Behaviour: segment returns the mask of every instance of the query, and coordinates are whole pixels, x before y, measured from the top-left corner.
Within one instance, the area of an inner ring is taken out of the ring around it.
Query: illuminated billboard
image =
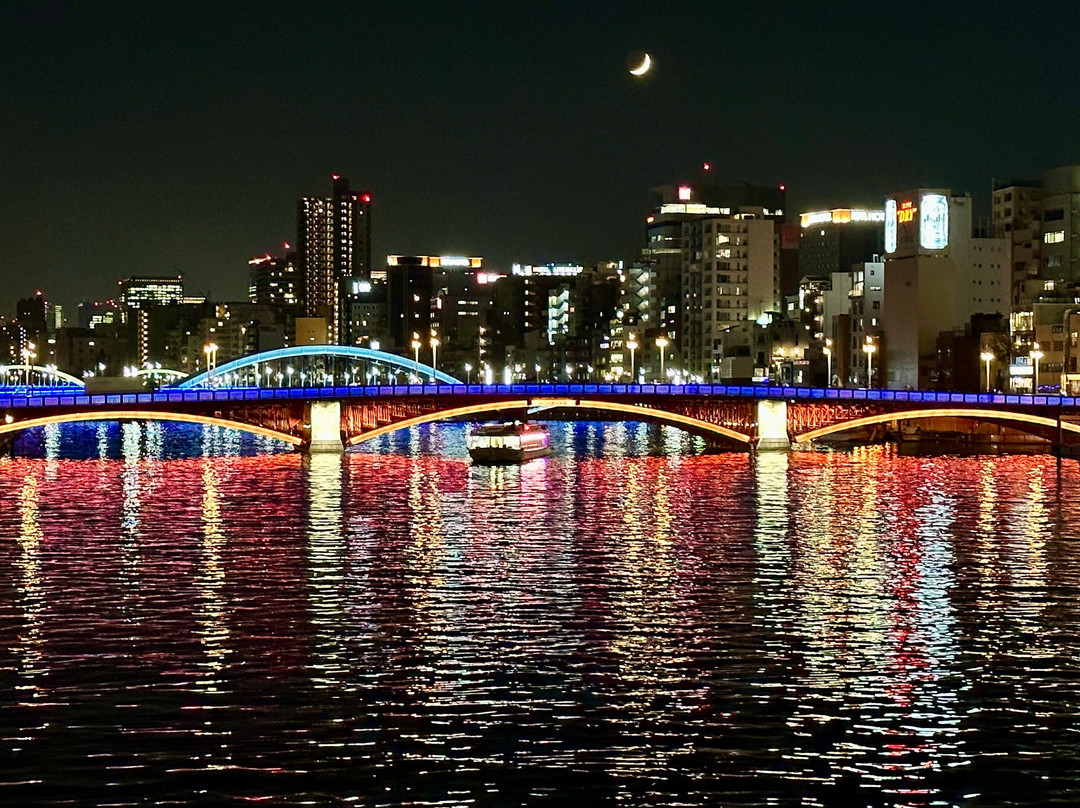
[[[922,195],[920,203],[921,213],[919,231],[921,248],[929,250],[941,250],[948,246],[948,202],[945,196],[941,194],[932,193]]]
[[[886,199],[885,207],[884,249],[887,254],[895,253],[897,246],[897,204],[896,199]]]
[[[879,210],[857,209],[833,209],[824,211],[818,211],[800,214],[800,225],[804,228],[827,223],[836,224],[876,222],[883,222],[886,218],[885,211]]]
[[[930,191],[914,191],[890,196],[885,203],[885,218],[884,247],[886,254],[904,256],[921,252],[945,250],[949,245],[949,201],[948,192]]]

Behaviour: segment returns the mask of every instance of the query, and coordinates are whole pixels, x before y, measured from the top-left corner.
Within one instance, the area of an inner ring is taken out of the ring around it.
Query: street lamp
[[[627,347],[630,352],[631,358],[630,370],[631,382],[632,384],[635,373],[635,352],[638,347],[635,334],[630,334],[627,340]]]
[[[413,336],[412,345],[414,352],[415,377],[419,381],[419,352],[421,347],[421,343],[418,333],[414,332]]]
[[[212,372],[216,367],[216,353],[218,349],[216,343],[212,342],[205,344],[203,349],[207,359],[207,373]]]
[[[432,352],[432,366],[433,370],[437,370],[437,350],[440,342],[436,337],[432,337],[429,341]]]
[[[1029,354],[1034,363],[1033,386],[1033,393],[1038,393],[1039,387],[1038,383],[1039,379],[1039,361],[1043,358],[1044,354],[1039,348],[1039,343],[1034,341],[1033,348]]]
[[[36,344],[30,341],[20,352],[26,367],[25,372],[26,386],[30,387],[32,361],[36,356]]]
[[[671,342],[664,336],[660,336],[656,338],[656,344],[660,351],[660,380],[664,382],[665,376],[665,349]]]
[[[467,376],[467,385],[471,383],[471,372],[473,368],[471,363],[466,362],[464,365],[464,369],[466,370]]]
[[[831,387],[832,377],[831,367],[832,365],[832,339],[827,337],[823,351],[827,360],[827,387]]]
[[[872,374],[872,358],[874,353],[877,349],[877,346],[872,342],[872,337],[868,336],[866,338],[866,342],[863,346],[863,350],[867,356],[867,388],[873,387]]]
[[[994,353],[990,351],[984,351],[980,353],[980,358],[985,362],[986,378],[986,391],[989,392],[991,388],[991,381],[990,377],[991,371],[991,363],[995,357]]]

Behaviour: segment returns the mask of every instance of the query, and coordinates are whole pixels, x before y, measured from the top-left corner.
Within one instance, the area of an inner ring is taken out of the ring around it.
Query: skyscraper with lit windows
[[[348,295],[354,281],[371,281],[371,197],[369,193],[351,190],[347,178],[334,174],[332,178],[332,194],[329,198],[317,197],[302,197],[298,202],[297,231],[297,256],[302,285],[305,314],[309,317],[323,317],[327,322],[330,341],[336,344],[347,344],[351,342],[347,324]]]

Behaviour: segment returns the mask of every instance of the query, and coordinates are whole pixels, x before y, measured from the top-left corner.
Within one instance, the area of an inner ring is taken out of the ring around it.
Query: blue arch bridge
[[[417,362],[373,350],[336,346],[305,346],[249,356],[152,392],[92,394],[76,384],[0,386],[0,436],[51,423],[112,420],[158,420],[225,426],[285,441],[306,452],[340,451],[386,433],[418,424],[450,419],[629,420],[671,425],[705,438],[711,448],[734,450],[769,449],[833,439],[873,440],[888,435],[922,436],[943,432],[1005,442],[1028,439],[1075,452],[1080,446],[1080,399],[1070,396],[956,393],[772,386],[572,383],[491,385],[466,383]]]

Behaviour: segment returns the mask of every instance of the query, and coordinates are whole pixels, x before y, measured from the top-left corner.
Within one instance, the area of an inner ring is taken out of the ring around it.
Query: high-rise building
[[[1071,165],[1053,169],[1044,173],[1042,177],[1041,207],[1042,211],[1042,278],[1066,284],[1080,284],[1080,165]]]
[[[126,318],[131,311],[152,306],[171,305],[183,302],[184,298],[182,275],[167,277],[136,276],[123,279],[118,282],[120,307]]]
[[[302,295],[300,275],[297,268],[297,251],[288,250],[284,256],[273,256],[268,253],[263,256],[253,258],[248,262],[249,270],[249,299],[252,303],[281,306],[294,306],[300,303]]]
[[[496,282],[505,277],[505,273],[494,272],[484,269],[482,259],[442,256],[434,272],[433,313],[432,328],[441,342],[440,355],[443,359],[442,366],[464,377],[464,363],[475,365],[482,330],[487,326],[487,316],[493,303]]]
[[[303,197],[298,202],[297,229],[297,253],[298,269],[302,279],[305,314],[310,317],[322,317],[327,321],[329,339],[333,344],[351,343],[347,327],[347,297],[353,281],[371,281],[371,193],[350,190],[348,179],[336,174],[332,177],[332,194],[329,198]]]
[[[432,335],[432,302],[434,283],[434,270],[430,256],[404,256],[392,255],[387,257],[387,329],[390,342],[389,348],[405,355],[414,355],[413,342],[418,341],[426,348]]]
[[[881,319],[883,334],[877,348],[874,386],[903,387],[928,388],[934,380],[939,332],[964,330],[976,314],[1009,314],[1011,282],[1006,240],[973,236],[971,196],[954,196],[944,189],[923,189],[890,195],[885,201],[885,290]]]
[[[773,220],[783,219],[784,189],[762,187],[739,183],[733,185],[711,184],[694,185],[684,184],[666,185],[653,189],[654,208],[646,220],[646,245],[641,257],[652,264],[653,274],[649,302],[640,315],[635,331],[640,346],[637,357],[642,367],[659,366],[656,338],[667,339],[668,357],[688,356],[684,339],[687,296],[697,292],[686,288],[686,282],[694,279],[687,275],[683,225],[710,217],[726,217],[743,208],[754,209]],[[708,366],[711,360],[705,360],[699,334],[695,334],[695,343],[690,352],[695,356],[695,368]],[[778,266],[774,285],[779,286]]]
[[[727,378],[724,359],[750,355],[750,326],[768,313],[780,311],[779,266],[779,210],[750,206],[723,208],[721,213],[684,222],[681,229],[682,259],[683,331],[681,345],[684,372],[707,380]]]
[[[1011,275],[1013,308],[1029,308],[1032,301],[1028,295],[1040,285],[1027,283],[1032,279],[1040,277],[1042,265],[1042,220],[1041,203],[1042,191],[1038,183],[1026,181],[1013,181],[995,187],[992,196],[991,236],[1006,240]]]
[[[34,297],[21,299],[17,302],[16,311],[16,318],[19,324],[35,339],[47,330],[47,314],[48,304],[41,291],[37,291]]]
[[[883,252],[884,209],[851,209],[845,208],[804,213],[800,214],[799,267],[800,276],[828,277],[832,272],[847,272],[855,264],[870,260]]]

